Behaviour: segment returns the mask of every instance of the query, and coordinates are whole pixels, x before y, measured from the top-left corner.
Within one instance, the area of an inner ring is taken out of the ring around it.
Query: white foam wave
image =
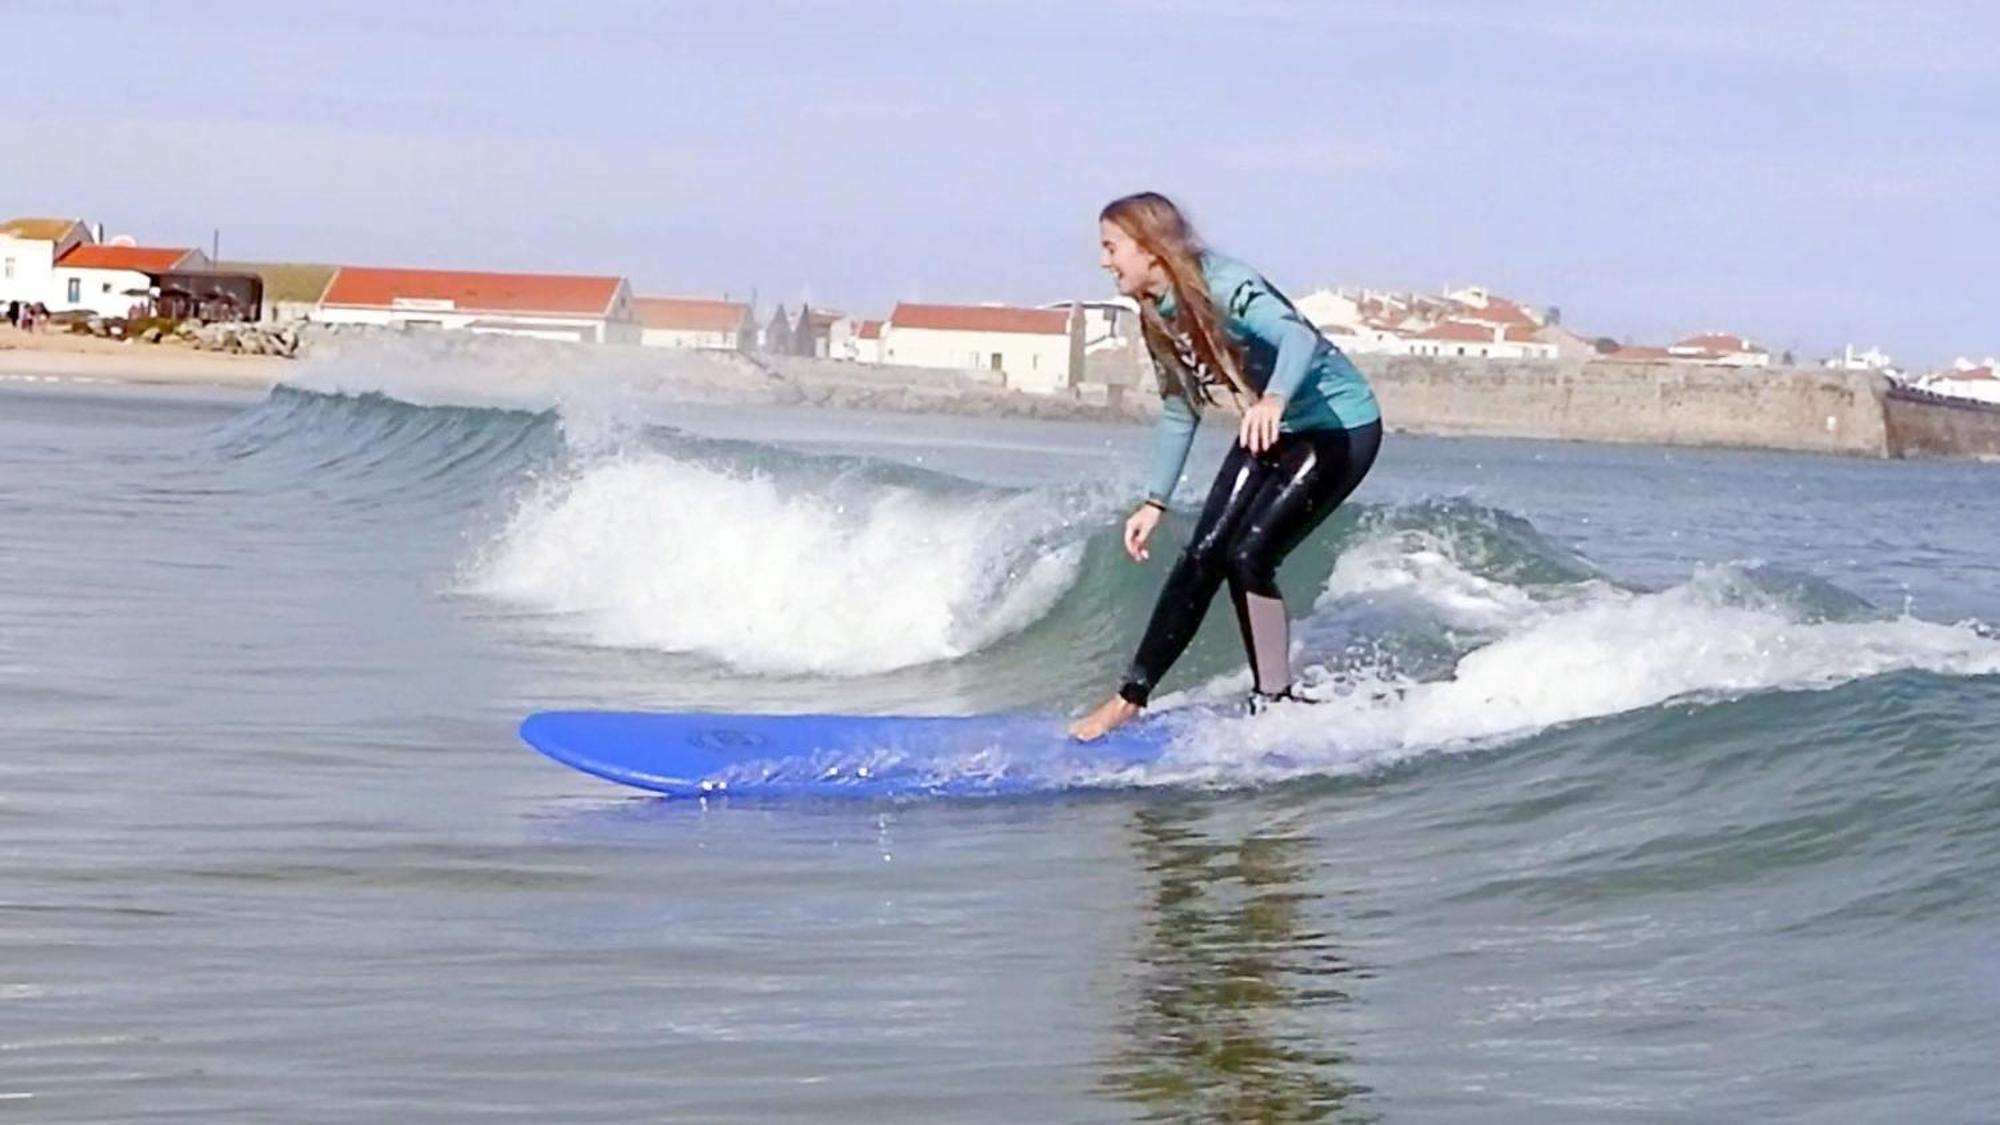
[[[1447,620],[1476,626],[1481,638],[1445,679],[1423,683],[1369,668],[1308,668],[1300,678],[1305,694],[1326,696],[1320,703],[1279,706],[1255,717],[1219,718],[1199,724],[1170,762],[1145,776],[1148,783],[1248,784],[1300,775],[1357,773],[1424,754],[1490,746],[1565,724],[1638,710],[1678,699],[1728,699],[1761,692],[1821,689],[1890,672],[1918,670],[1950,675],[2000,675],[2000,639],[1973,623],[1946,625],[1905,616],[1890,620],[1818,621],[1756,589],[1741,566],[1702,567],[1686,583],[1658,592],[1630,592],[1596,580],[1534,591],[1484,579],[1467,571],[1433,540],[1400,532],[1352,549],[1332,574],[1319,608],[1334,608],[1348,599],[1390,596],[1409,599]],[[1209,700],[1240,693],[1248,681],[1238,673],[1162,704]]]
[[[1084,554],[1081,543],[1044,547],[1061,522],[1045,495],[941,495],[875,482],[788,484],[764,475],[738,475],[656,454],[628,453],[598,461],[528,494],[474,570],[472,591],[560,616],[573,636],[594,644],[699,654],[747,672],[859,675],[959,657],[1013,633],[1044,615],[1076,578]]]
[[[1460,563],[1450,541],[1428,530],[1409,529],[1366,539],[1341,554],[1313,608],[1320,611],[1357,598],[1400,598],[1421,602],[1444,624],[1457,628],[1500,629],[1516,624],[1542,611],[1540,601],[1532,591],[1475,574]]]

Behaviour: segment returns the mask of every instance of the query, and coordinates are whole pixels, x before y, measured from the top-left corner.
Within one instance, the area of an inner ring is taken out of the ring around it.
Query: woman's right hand
[[[1142,505],[1128,517],[1124,527],[1124,544],[1128,554],[1136,562],[1142,562],[1150,558],[1147,545],[1162,517],[1162,509],[1149,503]]]

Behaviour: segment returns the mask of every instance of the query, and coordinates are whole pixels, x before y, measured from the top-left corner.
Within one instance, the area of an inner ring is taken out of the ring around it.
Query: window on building
[[[4,278],[10,280],[15,277],[16,267],[16,258],[9,257],[4,260]]]
[[[101,292],[108,295],[111,291],[111,285],[108,281],[101,284]]]
[[[69,278],[67,285],[67,300],[72,304],[80,302],[81,278]]]
[[[991,353],[990,360],[990,366],[991,370],[998,371],[1002,370],[1002,353]]]

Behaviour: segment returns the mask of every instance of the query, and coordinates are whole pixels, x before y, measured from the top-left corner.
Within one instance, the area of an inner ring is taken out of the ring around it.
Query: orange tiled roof
[[[879,339],[883,328],[883,322],[879,320],[865,320],[860,325],[857,335],[863,339]]]
[[[1680,348],[1692,348],[1724,353],[1763,353],[1765,349],[1736,335],[1721,333],[1702,333],[1677,342],[1671,347]]]
[[[906,302],[897,304],[887,323],[893,328],[953,331],[1002,332],[1054,335],[1065,334],[1068,330],[1068,313],[1064,311],[1016,308],[1000,306],[972,306],[916,304]]]
[[[1506,325],[1517,325],[1536,326],[1537,322],[1521,305],[1508,299],[1489,296],[1486,306],[1464,306],[1464,311],[1459,314],[1462,318]]]
[[[633,302],[636,317],[644,328],[664,330],[726,332],[739,329],[748,315],[748,306],[740,302],[702,298],[636,297]]]
[[[342,266],[321,299],[324,305],[381,308],[392,308],[398,299],[449,301],[456,311],[602,316],[608,313],[622,280],[617,277],[397,269]]]
[[[162,272],[176,268],[195,251],[185,248],[166,248],[93,244],[80,244],[65,252],[55,264],[62,267],[125,270],[146,273]]]
[[[1492,343],[1495,339],[1492,326],[1453,320],[1447,320],[1420,332],[1409,334],[1410,339]]]

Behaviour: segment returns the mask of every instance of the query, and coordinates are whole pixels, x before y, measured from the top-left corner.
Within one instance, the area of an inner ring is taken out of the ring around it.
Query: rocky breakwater
[[[193,348],[233,354],[261,355],[294,358],[298,357],[303,341],[302,335],[296,327],[288,325],[237,324],[225,323],[189,326],[187,321],[175,330]]]
[[[224,322],[211,323],[165,318],[137,318],[129,319],[92,316],[73,323],[70,330],[74,334],[153,345],[180,345],[200,351],[287,358],[297,358],[304,341],[298,326]]]

